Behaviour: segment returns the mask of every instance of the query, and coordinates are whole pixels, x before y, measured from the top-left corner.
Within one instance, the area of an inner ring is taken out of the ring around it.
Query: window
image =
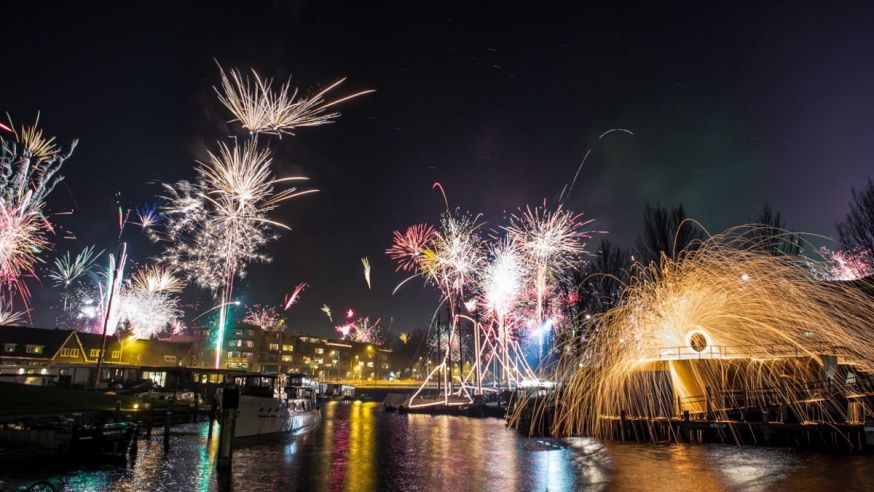
[[[293,352],[294,346],[289,344],[283,344],[282,346],[282,350],[285,352]]]
[[[62,348],[60,351],[59,356],[62,357],[66,357],[75,358],[79,356],[79,349]]]
[[[239,345],[240,340],[229,340],[228,343],[228,347],[238,347]]]
[[[277,343],[270,343],[269,346],[269,350],[274,351],[278,351],[279,349],[279,344]]]
[[[304,364],[309,364],[311,361],[311,359],[312,358],[304,356],[303,359]]]
[[[4,344],[4,351],[7,352],[14,352],[16,348],[17,344],[13,343],[8,343]]]
[[[318,358],[317,360],[316,358],[316,363],[321,364],[323,364],[323,358]]]
[[[367,367],[371,367],[370,368],[374,367],[374,365],[372,361],[370,361],[367,363]]]
[[[177,361],[177,357],[174,355],[164,355],[163,358],[164,362],[170,363],[174,363]]]
[[[293,359],[294,358],[290,355],[283,355],[282,358],[282,362],[291,363]]]
[[[121,354],[121,352],[117,350],[111,352],[111,358],[115,359],[119,359]]]
[[[40,345],[26,345],[26,352],[30,354],[42,354],[44,350],[44,346]]]
[[[101,350],[99,349],[90,349],[90,357],[94,358],[98,358],[100,356],[101,352]]]
[[[242,336],[243,336],[243,330],[235,330],[235,335],[239,337]]]
[[[243,345],[244,347],[249,348],[253,348],[254,346],[254,342],[251,340],[246,340]]]
[[[322,348],[316,348],[315,351],[316,354],[322,354],[324,353],[324,349]]]
[[[254,357],[254,353],[250,352],[242,352],[242,357],[250,359],[253,359]]]

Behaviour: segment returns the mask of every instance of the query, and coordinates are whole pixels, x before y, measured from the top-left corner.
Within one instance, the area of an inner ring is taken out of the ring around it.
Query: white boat
[[[304,430],[317,424],[320,419],[320,411],[317,404],[316,396],[317,384],[312,378],[303,375],[267,374],[246,374],[233,377],[239,392],[239,402],[234,427],[234,438],[244,438],[277,435]]]

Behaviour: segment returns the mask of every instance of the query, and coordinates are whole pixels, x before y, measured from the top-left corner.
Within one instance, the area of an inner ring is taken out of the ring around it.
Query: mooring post
[[[148,436],[151,436],[153,424],[153,407],[151,401],[146,401],[144,404],[147,411],[146,430]]]
[[[172,414],[173,407],[173,403],[175,399],[175,394],[170,400],[170,402],[165,414],[163,446],[165,452],[169,451],[170,445],[170,430]]]
[[[217,406],[217,402],[214,394],[212,398],[211,397],[209,416],[209,422],[208,435],[207,439],[210,440],[213,434],[214,427],[214,423],[216,419]]]
[[[220,434],[219,437],[219,456],[217,460],[217,465],[219,469],[227,470],[231,469],[233,448],[232,443],[234,435],[235,425],[239,403],[239,389],[235,387],[224,388],[222,395],[221,416]]]

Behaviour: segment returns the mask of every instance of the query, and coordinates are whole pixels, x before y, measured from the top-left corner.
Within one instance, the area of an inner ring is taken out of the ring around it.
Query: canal
[[[214,462],[216,439],[207,441],[207,424],[177,426],[169,453],[164,452],[160,435],[140,440],[137,453],[127,466],[93,466],[74,469],[11,474],[3,471],[4,481],[47,479],[66,490],[83,491],[118,490],[122,491],[297,490],[397,490],[401,491],[534,490],[791,490],[871,490],[874,473],[874,456],[818,454],[789,449],[719,446],[603,444],[589,439],[552,440],[526,439],[505,428],[502,420],[384,413],[380,404],[369,402],[340,403],[330,402],[323,405],[323,421],[317,429],[277,442],[246,447],[235,451],[233,471],[226,481],[216,473]]]

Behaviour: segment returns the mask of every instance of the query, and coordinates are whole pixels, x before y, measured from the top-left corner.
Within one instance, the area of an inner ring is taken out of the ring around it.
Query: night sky
[[[851,186],[862,186],[874,168],[868,159],[874,149],[874,6],[852,7],[697,3],[672,7],[605,6],[603,2],[582,7],[507,6],[500,2],[398,2],[392,3],[278,2],[186,3],[97,4],[78,2],[16,2],[2,7],[0,30],[4,61],[0,83],[0,107],[20,125],[42,110],[41,126],[65,143],[77,136],[81,144],[65,168],[66,180],[50,197],[51,211],[75,211],[53,220],[78,240],[56,239],[55,251],[114,247],[117,192],[127,209],[155,202],[159,182],[194,178],[192,163],[235,129],[211,90],[219,76],[213,60],[293,82],[306,93],[345,75],[344,92],[372,88],[378,91],[344,105],[338,122],[274,141],[276,173],[309,175],[320,193],[283,204],[275,216],[295,229],[268,247],[274,263],[254,266],[236,288],[236,297],[248,304],[277,304],[298,281],[311,284],[287,318],[292,329],[325,336],[334,332],[319,308],[325,302],[337,313],[348,307],[392,324],[395,332],[426,324],[437,303],[437,292],[410,282],[394,297],[390,291],[402,279],[384,253],[394,230],[416,222],[436,221],[444,205],[431,183],[442,182],[452,205],[482,213],[495,228],[517,207],[555,199],[572,178],[587,148],[593,148],[567,205],[591,218],[618,243],[630,247],[641,228],[644,203],[682,204],[712,232],[749,220],[767,200],[795,230],[830,235],[846,211]],[[57,292],[32,280],[34,323],[39,326],[54,326]],[[158,252],[133,226],[127,230],[131,259],[142,264]],[[367,255],[373,264],[373,291],[366,289],[359,259]],[[205,293],[189,288],[187,302],[210,306]],[[598,141],[598,136],[610,128],[629,128],[635,136],[615,132]]]

